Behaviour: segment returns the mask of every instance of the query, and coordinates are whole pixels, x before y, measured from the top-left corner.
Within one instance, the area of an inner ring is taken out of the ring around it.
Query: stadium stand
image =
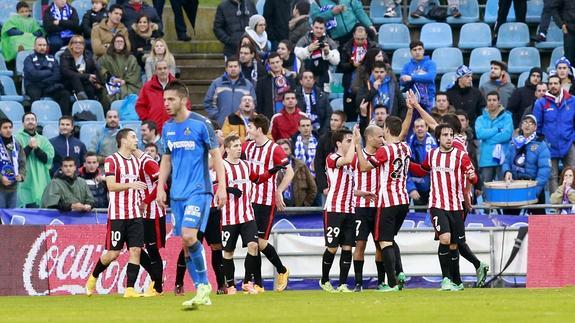
[[[529,71],[527,71],[522,73],[518,76],[517,87],[523,87],[525,84],[525,82],[529,76]],[[548,74],[544,72],[543,75],[543,79],[542,77],[543,82],[547,82],[548,80]]]
[[[484,47],[473,49],[470,56],[469,67],[474,74],[480,74],[489,71],[490,67],[490,61],[495,60],[502,61],[502,56],[500,50],[496,48],[488,47]]]
[[[4,0],[0,1],[0,25],[3,25],[10,16],[11,14],[15,13],[16,4],[18,3],[18,0]]]
[[[58,121],[61,116],[62,118],[61,110],[57,102],[50,100],[38,100],[33,102],[31,107],[31,111],[37,115],[38,122],[49,121]]]
[[[331,102],[330,103],[333,111],[343,111],[344,106],[343,103],[343,98],[336,98],[338,99],[331,100]]]
[[[104,112],[102,104],[98,101],[94,100],[80,100],[82,101],[77,101],[73,103],[72,110],[72,114],[73,116],[80,112],[85,111],[89,111],[93,113],[96,117],[96,121],[104,121],[105,119]]]
[[[460,32],[460,36],[458,46],[461,50],[466,49],[470,50],[481,47],[491,47],[492,37],[490,26],[486,24],[481,22],[476,23],[468,23],[462,26]]]
[[[479,4],[477,0],[459,0],[459,9],[461,16],[457,18],[451,17],[451,16],[447,18],[446,22],[451,25],[457,25],[476,22],[479,21],[480,16],[479,15]]]
[[[497,18],[498,6],[498,1],[500,0],[487,0],[485,7],[484,22],[489,24],[492,25],[496,22]],[[507,22],[514,22],[515,20],[515,13],[514,8],[512,5],[511,7],[507,17]]]
[[[411,58],[410,49],[408,48],[399,48],[393,52],[392,59],[392,69],[395,74],[399,74],[401,71],[403,67]]]
[[[23,96],[18,94],[15,86],[14,81],[11,77],[3,75],[0,75],[0,82],[3,86],[5,95],[0,95],[0,100],[5,101],[12,101],[23,102],[24,98]]]
[[[80,128],[80,135],[79,139],[86,145],[89,150],[89,146],[91,143],[92,138],[96,136],[98,131],[104,127],[106,123],[102,122],[99,122],[96,121],[92,122],[83,122]]]
[[[378,37],[378,41],[380,45],[385,50],[394,50],[400,48],[408,48],[411,41],[410,33],[407,26],[403,24],[390,23],[388,24],[384,24],[380,26]]]
[[[518,47],[511,50],[509,54],[508,65],[508,69],[510,73],[520,73],[528,71],[533,67],[540,67],[541,65],[539,51],[537,48],[531,47]]]
[[[527,3],[526,22],[529,23],[539,23],[541,19],[541,15],[543,8],[543,0],[528,0]]]
[[[547,72],[550,72],[551,69],[554,69],[555,63],[557,60],[563,56],[564,56],[564,48],[562,47],[558,47],[553,50],[551,55],[549,64],[547,68]]]
[[[77,11],[80,22],[81,24],[81,21],[85,13],[86,12],[91,9],[92,4],[91,0],[74,0],[72,4],[72,5]]]
[[[546,37],[547,37],[546,41],[542,42],[537,42],[535,45],[536,48],[543,49],[553,49],[560,46],[563,47],[563,33],[561,29],[556,25],[554,21],[551,21]]]
[[[420,39],[425,45],[425,50],[433,50],[442,47],[449,47],[453,46],[453,37],[451,28],[449,24],[443,23],[432,22],[424,25],[421,31]]]
[[[42,135],[47,138],[50,139],[59,135],[59,123],[57,122],[39,122],[42,126]]]
[[[20,103],[16,101],[0,101],[0,109],[8,118],[14,122],[16,121],[20,122],[21,121],[24,114],[24,109],[21,103]]]
[[[511,48],[528,46],[530,39],[528,26],[524,23],[518,22],[509,22],[501,25],[498,35],[496,46],[502,49],[511,49]]]
[[[479,87],[490,80],[490,75],[489,77],[490,72],[486,72],[482,74],[481,74],[479,82]]]
[[[410,4],[408,21],[410,25],[423,25],[428,23],[432,23],[435,21],[425,18],[427,17],[421,16],[423,17],[415,18],[411,17],[411,13],[415,11],[419,2],[418,0],[412,0]],[[424,9],[424,13],[427,14],[430,8],[435,5],[439,5],[439,1],[437,0],[430,0],[429,5],[425,8]]]
[[[463,65],[463,54],[459,48],[454,48],[448,47],[446,48],[438,48],[433,51],[432,55],[432,59],[436,65],[436,70],[437,74],[442,74],[456,70],[458,66]]]
[[[455,81],[455,72],[449,72],[442,75],[440,83],[440,91],[446,91]]]
[[[7,68],[4,56],[0,53],[0,75],[2,75],[9,76],[9,77],[13,76],[13,71],[8,70],[8,68]]]
[[[124,101],[125,100],[116,100],[111,103],[110,109],[113,110],[119,111]]]
[[[401,24],[403,20],[403,14],[400,6],[395,7],[396,17],[384,17],[386,10],[385,6],[384,1],[380,0],[370,1],[369,13],[370,17],[375,24],[384,24],[396,23]]]

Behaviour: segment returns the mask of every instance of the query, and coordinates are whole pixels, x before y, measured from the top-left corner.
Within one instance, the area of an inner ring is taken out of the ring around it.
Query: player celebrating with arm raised
[[[210,299],[211,287],[208,281],[206,260],[203,247],[197,237],[198,231],[204,231],[209,215],[209,210],[212,197],[212,185],[209,174],[208,155],[211,156],[219,184],[216,193],[217,203],[220,208],[226,203],[227,198],[225,180],[225,174],[221,154],[213,128],[209,121],[199,121],[187,108],[189,97],[188,91],[185,85],[178,81],[171,81],[164,90],[164,105],[168,114],[173,118],[164,124],[162,137],[164,141],[165,151],[161,161],[157,193],[157,201],[161,207],[165,207],[167,195],[164,189],[169,175],[172,175],[170,193],[172,213],[175,219],[174,234],[181,235],[184,246],[188,251],[189,259],[187,263],[188,271],[197,289],[196,297],[181,304],[187,308],[195,308],[199,305],[211,305]]]

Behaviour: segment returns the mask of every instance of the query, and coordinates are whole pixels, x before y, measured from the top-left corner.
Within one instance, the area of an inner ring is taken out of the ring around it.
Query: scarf
[[[18,169],[19,165],[18,162],[19,146],[14,139],[14,137],[11,138],[11,143],[5,144],[3,139],[1,140],[0,151],[0,175],[7,177],[11,181],[15,181],[15,177],[20,174]]]
[[[61,10],[53,3],[50,7],[49,9],[52,16],[56,20],[69,20],[72,16],[72,9],[70,5],[66,4]],[[70,38],[73,36],[73,32],[71,30],[67,29],[60,32],[60,37],[63,38]]]
[[[307,150],[305,146],[304,141],[301,135],[298,135],[296,138],[294,153],[295,158],[303,161],[308,168],[314,177],[316,172],[312,171],[312,167],[316,155],[316,151],[318,143],[317,139],[312,135],[309,140]]]
[[[261,34],[257,34],[255,30],[254,30],[249,27],[245,27],[245,31],[252,40],[256,43],[259,48],[260,51],[263,51],[267,45],[268,39],[267,34],[265,31]]]
[[[315,87],[311,91],[308,95],[302,87],[302,93],[304,97],[304,99],[306,103],[306,108],[305,113],[312,123],[313,129],[317,130],[321,126],[319,122],[318,115],[312,112],[312,110],[317,104],[317,93]]]
[[[366,42],[365,40],[363,44],[357,44],[355,40],[353,42],[352,53],[351,58],[352,62],[360,62],[364,59],[365,55],[367,52],[367,40]]]
[[[336,27],[337,27],[337,21],[334,14],[334,16],[329,20],[326,20],[325,23],[326,30],[328,30],[328,31]],[[320,13],[325,12],[331,12],[331,10],[336,6],[332,5],[327,5],[320,7]]]
[[[289,90],[290,90],[290,86],[288,82],[283,68],[281,74],[277,75],[277,76],[272,73],[273,81],[272,88],[275,95],[274,99],[275,105],[275,109],[276,113],[280,111],[283,107],[283,94]]]
[[[525,169],[525,159],[527,145],[536,138],[536,133],[532,133],[529,137],[524,137],[522,134],[512,139],[513,143],[517,150],[513,160],[513,169],[518,175],[518,179],[524,179]]]

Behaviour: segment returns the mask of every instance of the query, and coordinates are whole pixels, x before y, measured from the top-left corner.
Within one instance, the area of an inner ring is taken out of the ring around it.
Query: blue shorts
[[[203,232],[205,229],[208,221],[211,201],[212,201],[212,194],[197,194],[191,196],[185,200],[171,200],[171,208],[175,223],[174,228],[174,236],[181,236],[181,227],[195,229]]]

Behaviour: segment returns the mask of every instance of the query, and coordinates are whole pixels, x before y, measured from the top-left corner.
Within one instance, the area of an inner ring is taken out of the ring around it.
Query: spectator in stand
[[[130,54],[129,49],[126,44],[127,40],[123,35],[118,34],[112,38],[112,44],[107,50],[106,54],[100,58],[98,62],[100,66],[100,78],[106,82],[106,92],[103,96],[103,105],[108,106],[113,101],[123,99],[130,94],[137,94],[142,86],[141,81],[141,69],[137,62],[136,58]]]
[[[419,18],[425,15],[425,9],[429,4],[429,0],[418,0],[418,4],[416,10],[412,12],[410,16],[413,18]],[[455,18],[460,18],[461,14],[459,10],[460,2],[459,0],[448,0],[449,15]],[[388,2],[392,2],[391,0],[387,0]],[[395,11],[393,8],[393,12],[395,13]],[[389,8],[388,6],[388,10],[389,12]],[[417,0],[412,0],[415,1]]]
[[[312,31],[299,40],[294,51],[296,55],[304,64],[305,69],[312,71],[317,79],[317,83],[319,87],[324,89],[325,93],[331,91],[329,87],[330,79],[329,72],[330,66],[337,66],[340,61],[340,54],[337,49],[337,45],[331,38],[326,35],[326,22],[321,18],[315,18],[312,24]]]
[[[553,0],[552,5],[553,16],[554,20],[558,26],[562,29],[564,37],[563,45],[564,49],[565,57],[571,62],[575,62],[575,1],[567,0]]]
[[[293,91],[296,86],[296,76],[293,72],[285,70],[282,66],[283,62],[278,53],[271,53],[268,58],[269,70],[265,77],[258,81],[256,90],[257,98],[256,110],[258,113],[270,118],[283,107],[283,94],[289,91]]]
[[[87,150],[93,151],[99,156],[104,157],[104,158],[112,154],[118,150],[116,139],[116,135],[121,128],[120,123],[118,112],[115,110],[109,110],[106,114],[106,122],[105,126],[100,129],[92,139],[90,148],[89,146]]]
[[[309,206],[313,206],[317,195],[317,187],[310,171],[302,161],[297,159],[292,153],[292,146],[290,141],[286,139],[282,139],[276,142],[284,151],[289,160],[294,172],[293,178],[290,184],[283,193],[284,202],[286,203],[286,206],[300,207]],[[283,170],[278,173],[277,181],[281,182],[285,173]]]
[[[256,87],[259,80],[266,76],[266,70],[264,66],[260,60],[254,45],[242,45],[238,51],[238,57],[241,67],[242,75]]]
[[[310,2],[307,0],[299,0],[295,5],[292,11],[292,19],[288,22],[289,32],[289,38],[290,44],[293,48],[300,39],[306,35],[310,30],[309,20]]]
[[[570,166],[565,166],[561,174],[560,181],[561,185],[559,185],[555,191],[550,195],[550,202],[553,204],[575,204],[575,185],[574,181],[575,173],[575,169]],[[573,208],[571,208],[570,212],[567,210],[561,210],[561,214],[573,214]]]
[[[75,8],[67,3],[67,0],[55,0],[45,9],[43,16],[43,26],[46,32],[48,42],[50,46],[50,54],[54,55],[57,52],[63,47],[67,45],[71,38],[75,34],[81,34],[82,30],[79,24],[79,19],[78,14]]]
[[[265,18],[258,14],[256,14],[250,17],[248,26],[245,29],[245,34],[242,36],[248,38],[255,44],[256,50],[260,58],[265,59],[268,55],[271,49],[269,45],[266,29],[267,24]]]
[[[79,176],[84,179],[90,190],[91,194],[94,199],[93,208],[108,208],[108,191],[106,185],[105,176],[101,171],[99,165],[98,157],[96,153],[92,151],[87,152],[84,164],[79,170]]]
[[[46,188],[43,193],[41,205],[42,208],[50,208],[65,212],[71,211],[76,212],[89,212],[94,207],[95,201],[92,195],[89,187],[84,179],[76,175],[76,165],[75,160],[71,157],[65,157],[62,161],[62,167],[55,175]]]
[[[72,93],[75,93],[78,100],[83,100],[87,99],[98,100],[102,86],[98,74],[97,66],[94,60],[91,52],[85,49],[86,44],[84,38],[80,35],[74,35],[70,41],[66,49],[60,57],[60,70],[66,90]]]
[[[161,134],[164,123],[170,118],[165,109],[163,97],[164,88],[173,80],[176,79],[170,73],[168,65],[165,61],[161,60],[156,62],[155,67],[155,74],[150,80],[145,83],[139,93],[135,108],[140,120],[148,121],[149,120],[154,122],[158,129],[157,133]]]
[[[18,185],[18,201],[19,207],[35,208],[39,207],[44,189],[50,181],[50,176],[49,171],[52,165],[52,161],[54,157],[54,149],[49,140],[37,132],[37,119],[35,114],[31,112],[26,112],[22,118],[23,128],[16,134],[16,139],[26,156],[26,173],[23,182]]]
[[[489,63],[491,64],[489,77],[491,78],[486,82],[480,86],[480,90],[482,94],[486,97],[488,93],[495,91],[499,93],[500,99],[501,104],[505,107],[507,107],[509,99],[515,90],[515,86],[511,82],[511,78],[507,71],[507,65],[500,61],[493,60]]]
[[[575,139],[575,97],[571,95],[565,90],[561,88],[560,78],[556,75],[551,75],[548,81],[549,90],[541,99],[536,100],[533,110],[533,114],[538,121],[537,126],[537,134],[544,136],[546,141],[549,146],[551,157],[551,177],[549,189],[553,193],[558,186],[559,168],[559,163],[561,160],[564,166],[575,166],[575,148],[573,144]]]
[[[355,94],[352,90],[352,80],[357,77],[357,70],[363,63],[369,49],[378,47],[378,44],[369,40],[366,28],[360,25],[356,25],[353,30],[353,38],[343,45],[341,55],[341,59],[337,70],[343,74],[342,83],[344,90],[344,110],[346,113],[349,120],[357,120],[357,108],[355,104]]]
[[[515,21],[525,23],[526,19],[527,7],[527,0],[499,0],[498,7],[497,20],[494,27],[494,36],[496,40],[497,36],[498,30],[507,20],[507,17],[512,3],[513,3],[515,14]],[[494,43],[497,41],[495,40]]]
[[[423,163],[427,156],[427,153],[432,149],[437,148],[437,143],[433,135],[428,132],[429,128],[422,118],[417,118],[413,124],[413,132],[408,141],[412,153],[411,157],[411,161],[419,164]],[[409,172],[407,179],[407,191],[415,205],[427,205],[429,200],[430,186],[430,176],[418,177]]]
[[[175,58],[169,49],[165,40],[161,38],[156,38],[152,43],[152,48],[149,55],[145,60],[145,72],[146,80],[149,81],[152,77],[154,75],[156,63],[161,60],[166,62],[168,66],[169,73],[173,76],[177,76],[177,68]]]
[[[281,40],[288,39],[289,35],[289,24],[290,16],[288,13],[292,11],[292,0],[266,0],[264,5],[263,16],[267,24],[268,39],[271,43],[271,48],[276,49],[278,44]]]
[[[366,129],[369,125],[376,125],[383,129],[385,121],[388,115],[388,108],[383,105],[376,105],[373,109],[373,117],[368,118],[368,105],[366,104],[360,105],[359,122],[360,133],[364,133]]]
[[[377,34],[377,30],[368,16],[363,9],[363,5],[361,1],[357,0],[316,0],[311,3],[311,19],[314,20],[320,16],[326,23],[326,28],[331,38],[342,44],[346,43],[352,36],[352,28],[358,24],[360,24],[371,30],[373,34]]]
[[[427,111],[430,111],[433,106],[433,100],[435,96],[435,88],[436,64],[428,56],[424,56],[424,44],[420,41],[412,41],[409,46],[412,59],[405,64],[402,70],[400,78],[400,84],[403,88],[413,90],[418,97],[420,105]]]
[[[535,100],[534,100],[532,105],[530,106],[524,111],[523,116],[527,115],[528,114],[532,114],[533,109],[536,102],[538,100],[544,96],[548,91],[548,88],[547,83],[540,83],[536,86],[535,93]]]
[[[575,86],[573,85],[574,79],[572,66],[569,60],[565,57],[562,57],[555,62],[555,72],[559,77],[561,81],[561,88],[573,95],[575,95]]]
[[[183,11],[185,11],[188,20],[193,28],[195,28],[196,18],[199,4],[199,0],[171,0],[170,2],[174,16],[174,20],[175,28],[177,36],[177,40],[182,41],[189,41],[192,39],[187,34],[187,28],[185,23]],[[161,19],[163,9],[159,11],[155,0],[154,5]],[[162,4],[162,8],[165,0],[156,0]]]
[[[526,79],[523,87],[519,87],[513,91],[507,105],[507,110],[511,112],[513,116],[514,128],[518,128],[525,112],[528,108],[532,107],[536,99],[536,86],[541,83],[543,72],[541,68],[537,67],[532,67],[529,73],[529,77]]]
[[[152,144],[156,145],[156,152],[161,155],[165,152],[159,151],[158,147],[163,147],[163,143],[161,137],[161,132],[158,131],[157,126],[155,122],[150,120],[146,120],[141,122],[141,140],[139,143],[139,149],[144,150],[148,144]]]
[[[553,0],[543,0],[543,7],[539,24],[537,31],[537,35],[534,37],[532,39],[538,42],[544,42],[548,39],[546,38],[551,19],[554,15],[555,17],[555,13],[552,6]]]
[[[24,77],[24,86],[27,94],[30,98],[32,102],[38,100],[43,97],[50,97],[57,101],[63,115],[71,115],[70,94],[65,88],[62,82],[59,65],[53,55],[48,54],[47,43],[46,38],[41,36],[35,39],[34,48],[34,53],[25,58],[23,65]]]
[[[159,150],[158,145],[157,145],[154,143],[149,143],[145,145],[144,152],[154,159],[156,162],[160,163],[161,160],[161,156],[158,151]]]
[[[213,25],[213,30],[214,34],[219,41],[224,44],[224,54],[226,58],[236,54],[241,38],[245,31],[245,29],[249,24],[249,20],[251,16],[257,13],[254,3],[250,0],[224,0],[218,5]]]
[[[315,79],[313,73],[305,69],[301,74],[300,80],[300,84],[295,91],[298,103],[298,105],[311,121],[312,125],[312,130],[316,131],[321,134],[325,133],[329,128],[329,117],[332,113],[332,109],[329,100],[329,95],[320,88],[315,85]]]
[[[123,8],[119,5],[115,4],[110,6],[108,13],[108,18],[106,18],[99,23],[93,26],[91,34],[91,43],[93,52],[96,58],[103,56],[112,43],[114,36],[121,35],[127,40],[129,39],[129,33],[127,28],[121,23],[123,12]],[[130,47],[129,42],[126,45],[129,51]]]
[[[477,139],[481,141],[480,144],[479,169],[481,173],[481,177],[484,182],[489,182],[500,179],[501,166],[505,161],[505,157],[513,131],[513,126],[512,115],[501,104],[498,92],[493,91],[487,94],[487,105],[482,115],[477,118],[475,126],[475,131],[477,135]]]
[[[537,182],[537,204],[545,204],[545,187],[549,179],[551,171],[549,149],[544,139],[536,134],[537,124],[536,118],[532,115],[527,115],[522,118],[520,134],[511,140],[511,144],[506,152],[505,162],[501,168],[507,182],[515,180],[531,180]],[[528,213],[535,214],[545,214],[545,209],[533,209]],[[519,214],[521,209],[514,209],[508,214]]]
[[[147,4],[142,0],[129,0],[128,3],[123,4],[123,14],[121,22],[129,29],[134,29],[135,25],[139,22],[142,15],[143,15],[149,18],[149,22],[156,24],[157,26],[158,37],[161,37],[163,34],[163,27],[161,18],[154,7]]]
[[[83,16],[81,20],[82,33],[87,42],[89,43],[93,27],[98,24],[103,20],[107,18],[108,16],[107,8],[108,2],[107,0],[92,0],[92,5],[91,9],[86,12]]]
[[[72,116],[62,116],[59,120],[59,135],[49,140],[54,149],[54,156],[53,163],[50,174],[55,174],[60,169],[62,162],[65,157],[70,157],[74,160],[76,164],[80,165],[84,163],[86,152],[87,152],[85,144],[73,136],[74,130],[74,122]]]
[[[241,71],[239,60],[235,57],[230,57],[226,62],[226,66],[225,73],[221,76],[215,79],[211,84],[205,96],[204,103],[204,107],[210,119],[216,120],[220,125],[224,123],[225,118],[236,111],[240,104],[243,95],[248,94],[255,98],[255,91],[252,83],[245,79]]]
[[[314,169],[317,170],[316,175],[316,181],[318,192],[319,193],[323,194],[323,196],[327,195],[328,187],[326,173],[325,174],[326,159],[329,154],[335,150],[331,138],[333,133],[343,128],[346,121],[346,114],[342,111],[337,110],[332,113],[330,119],[330,129],[320,137],[316,151],[316,155],[314,159]]]
[[[466,141],[466,149],[469,156],[473,164],[475,169],[479,169],[478,162],[477,153],[478,155],[478,149],[475,138],[475,134],[474,130],[470,126],[470,121],[466,112],[462,110],[456,110],[455,115],[459,119],[461,127],[461,134],[465,137]],[[476,186],[480,187],[482,184],[481,179]]]
[[[22,182],[26,176],[26,156],[22,147],[13,135],[13,122],[6,118],[0,119],[0,178],[0,209],[17,208],[17,188],[20,182]]]
[[[39,23],[31,15],[31,10],[29,5],[24,0],[17,3],[16,8],[17,14],[10,16],[1,27],[1,45],[2,53],[6,62],[10,62],[15,59],[19,51],[28,50],[33,50],[35,38],[43,35],[43,30]]]
[[[474,123],[478,116],[482,115],[482,110],[485,105],[485,101],[484,97],[478,89],[473,87],[472,78],[472,72],[466,65],[460,65],[456,71],[455,77],[456,77],[455,83],[451,88],[447,90],[448,101],[454,106],[456,110],[462,110],[466,112],[471,122],[470,127],[474,129]]]
[[[300,119],[307,116],[298,107],[296,95],[294,91],[289,91],[283,94],[283,108],[273,116],[270,122],[270,132],[274,141],[281,139],[290,139],[297,133],[299,125]]]
[[[406,102],[400,90],[398,85],[392,75],[388,74],[385,63],[378,61],[374,63],[374,67],[371,75],[369,79],[359,90],[356,96],[356,106],[359,106],[364,103],[368,104],[367,116],[370,118],[374,109],[373,107],[380,105],[387,107],[387,114],[404,118],[406,114],[407,108]]]
[[[249,94],[244,94],[241,99],[239,107],[237,111],[227,116],[223,123],[222,128],[223,136],[226,137],[234,132],[239,138],[242,143],[246,141],[247,134],[247,126],[251,118],[257,114],[255,111],[255,101],[253,97]]]
[[[306,117],[304,118],[302,117],[299,122],[298,132],[292,137],[292,141],[294,149],[294,157],[304,163],[310,171],[313,176],[315,175],[314,161],[318,144],[318,140],[317,136],[314,132],[312,127],[312,123],[310,119]]]
[[[435,105],[436,106],[431,109],[431,115],[434,119],[438,120],[442,118],[444,116],[450,113],[454,113],[456,111],[454,107],[450,104],[447,94],[444,92],[436,92],[435,97]]]
[[[287,40],[283,40],[278,43],[276,52],[279,54],[283,61],[283,68],[287,70],[291,71],[298,75],[302,72],[302,61],[297,57],[293,51],[293,48]]]
[[[147,16],[142,14],[139,17],[135,23],[131,25],[131,29],[129,31],[129,35],[132,53],[136,58],[141,68],[145,69],[145,62],[151,51],[152,47],[153,41],[160,36],[159,28],[157,24],[151,21]]]
[[[401,0],[383,0],[383,4],[385,5],[386,11],[383,16],[387,18],[392,18],[397,16],[396,7],[400,6],[399,7],[399,11],[400,10]],[[414,17],[412,14],[412,17],[416,18],[418,17]]]

